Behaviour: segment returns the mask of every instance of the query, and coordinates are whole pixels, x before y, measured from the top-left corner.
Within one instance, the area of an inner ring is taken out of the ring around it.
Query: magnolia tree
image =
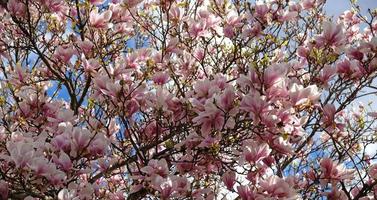
[[[253,1],[241,0],[144,0],[105,1],[101,0],[0,0],[0,199],[115,199],[239,199],[243,200],[282,199],[377,199],[377,152],[373,148],[377,142],[377,112],[373,112],[373,104],[360,104],[361,99],[373,100],[377,91],[374,80],[377,75],[377,12],[372,9],[362,11],[355,1],[350,1],[351,9],[334,19],[324,13],[325,0],[290,1],[286,0]]]

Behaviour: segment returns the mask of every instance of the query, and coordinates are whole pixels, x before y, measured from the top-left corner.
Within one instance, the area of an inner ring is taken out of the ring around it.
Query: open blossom
[[[162,199],[168,199],[174,191],[173,182],[170,176],[165,179],[160,176],[155,176],[153,179],[151,184],[158,190],[161,194]]]
[[[70,149],[71,145],[70,140],[69,141],[70,136],[66,134],[62,134],[54,137],[51,142],[52,146],[53,146],[58,150],[62,150],[66,152],[68,152]]]
[[[341,75],[345,77],[353,79],[355,78],[359,78],[364,74],[364,70],[362,68],[361,64],[356,60],[352,60],[344,59],[344,60],[338,63],[337,64],[337,72]]]
[[[141,171],[149,175],[149,176],[158,175],[162,177],[167,177],[167,176],[169,172],[168,166],[166,160],[162,159],[163,160],[153,160],[149,161],[148,166],[142,168]]]
[[[78,45],[82,50],[84,54],[87,54],[91,52],[93,47],[94,47],[94,45],[91,41],[87,40],[83,41],[79,40],[78,43]]]
[[[9,189],[8,183],[3,180],[0,180],[0,195],[1,199],[8,199]]]
[[[63,151],[60,151],[60,155],[58,159],[58,157],[54,155],[53,160],[56,164],[60,165],[63,170],[65,171],[69,171],[71,169],[72,165],[72,161],[71,161],[69,156]]]
[[[315,5],[316,0],[303,0],[301,3],[303,8],[306,9],[310,9],[314,7]]]
[[[158,85],[162,85],[168,82],[169,78],[169,75],[165,72],[158,72],[160,73],[156,73],[153,77],[152,80],[153,78],[154,83]]]
[[[11,142],[7,143],[8,148],[10,152],[10,156],[12,160],[15,164],[17,168],[22,168],[32,161],[34,152],[32,147],[31,144],[20,141],[15,143]]]
[[[53,165],[48,162],[48,160],[42,157],[37,157],[39,158],[35,158],[29,163],[29,167],[33,170],[36,175],[45,176],[49,174],[54,170]]]
[[[228,190],[233,190],[233,187],[236,181],[236,174],[234,172],[228,171],[225,173],[224,174],[222,178],[223,181],[225,186],[226,186]]]
[[[90,3],[94,5],[99,5],[103,3],[105,1],[103,0],[90,0]]]
[[[18,0],[9,0],[7,4],[7,8],[14,16],[21,17],[25,15],[26,14],[25,10],[26,12],[26,6],[22,1]]]
[[[336,46],[336,47],[340,46],[345,43],[345,38],[342,25],[338,24],[336,24],[326,21],[323,25],[323,33],[319,36],[316,37],[316,41],[319,46],[329,45],[332,46]]]
[[[56,48],[55,54],[54,56],[58,59],[64,63],[68,63],[73,55],[77,52],[76,51],[73,47],[68,45],[63,45],[65,46],[60,46]]]
[[[296,197],[296,192],[292,187],[292,185],[289,185],[286,181],[282,179],[277,176],[272,176],[268,178],[267,179],[267,180],[261,182],[260,184],[263,190],[267,192],[267,197],[273,197],[281,199],[291,199],[295,197]]]
[[[242,200],[250,200],[255,199],[255,195],[253,191],[251,190],[249,186],[245,186],[242,185],[238,186],[237,187],[237,192],[239,196]]]
[[[377,180],[377,164],[374,164],[370,166],[369,169],[368,175],[372,178],[372,179]]]
[[[258,121],[260,116],[265,113],[269,110],[268,105],[269,105],[265,98],[265,97],[258,95],[258,93],[251,93],[248,95],[243,97],[240,108],[241,109],[246,111],[249,112],[250,118],[251,116],[254,120]]]
[[[286,75],[288,71],[288,65],[284,64],[275,64],[270,66],[265,70],[263,78],[264,78],[264,84],[268,87],[270,87],[279,82],[286,77]]]
[[[108,27],[109,23],[110,20],[112,16],[112,12],[109,10],[106,11],[102,13],[98,13],[98,9],[94,9],[90,14],[90,23],[94,28],[103,29]]]
[[[245,161],[252,164],[256,164],[260,161],[268,156],[271,152],[271,150],[267,144],[259,144],[255,141],[245,141],[243,145],[243,148],[241,160],[241,164]]]
[[[255,6],[255,13],[256,17],[258,17],[262,19],[263,19],[266,14],[267,14],[270,8],[268,7],[269,6],[263,3],[257,3]]]
[[[336,182],[346,180],[352,178],[353,170],[350,170],[346,169],[342,166],[333,161],[329,158],[325,158],[321,160],[320,165],[322,173],[321,176],[321,183],[334,182]]]
[[[208,33],[206,25],[204,21],[199,21],[201,22],[191,22],[190,28],[189,30],[189,34],[193,36],[193,37],[197,37],[206,36]]]
[[[234,37],[235,32],[235,28],[238,28],[242,26],[241,19],[242,18],[236,15],[238,14],[234,13],[229,13],[227,17],[226,24],[223,29],[224,36],[230,38]]]
[[[312,85],[305,88],[301,85],[294,83],[290,89],[289,91],[290,95],[291,101],[295,106],[302,104],[311,103],[315,103],[319,98],[321,94],[318,90],[317,86],[316,85]]]
[[[169,11],[169,15],[170,17],[174,23],[179,23],[183,16],[183,12],[180,7],[176,6],[172,7]]]
[[[72,141],[71,143],[72,147],[71,151],[71,155],[77,155],[77,152],[78,154],[80,150],[82,150],[89,145],[89,143],[91,140],[93,136],[91,132],[87,129],[82,129],[75,127],[72,132]]]
[[[193,123],[194,122],[200,125],[201,125],[201,131],[203,135],[209,134],[212,128],[216,130],[221,130],[224,124],[224,116],[220,109],[217,108],[213,103],[209,102],[207,102],[205,106],[205,111],[201,112],[198,116],[193,119]]]
[[[334,75],[336,75],[337,70],[336,67],[328,65],[325,65],[321,72],[320,77],[319,75],[319,80],[325,85],[323,86],[328,86],[328,83]]]
[[[45,1],[41,1],[45,4],[46,8],[53,12],[57,13],[61,13],[66,12],[67,8],[64,2],[65,1],[53,0],[49,0]]]

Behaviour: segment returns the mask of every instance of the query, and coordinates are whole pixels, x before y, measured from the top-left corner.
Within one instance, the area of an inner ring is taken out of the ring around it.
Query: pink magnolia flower
[[[179,23],[182,18],[184,13],[183,13],[179,7],[174,5],[174,6],[171,7],[169,11],[169,15],[170,19],[174,22],[172,23]]]
[[[42,157],[36,157],[38,158],[33,158],[33,160],[28,164],[31,169],[33,170],[36,175],[45,176],[51,173],[53,169],[53,167],[46,158]]]
[[[267,14],[270,9],[267,5],[268,4],[261,3],[257,3],[255,6],[255,16],[259,18],[263,19],[266,14]]]
[[[220,21],[220,19],[216,17],[211,13],[207,10],[201,9],[203,10],[199,10],[198,14],[199,20],[195,21],[193,20],[189,20],[189,32],[190,36],[195,37],[193,38],[200,37],[207,37],[205,36],[209,35],[209,29],[214,28]]]
[[[292,146],[288,141],[281,137],[277,137],[272,140],[271,148],[272,148],[278,152],[282,154],[289,155],[291,155],[293,153]]]
[[[156,176],[152,179],[151,183],[153,187],[161,193],[162,200],[163,199],[168,199],[170,196],[174,191],[173,183],[171,177],[163,178],[160,176]]]
[[[229,190],[233,190],[233,187],[236,182],[236,176],[235,172],[231,171],[227,171],[227,173],[226,171],[222,177],[222,181],[223,179],[224,184],[227,188]]]
[[[182,194],[186,193],[189,189],[190,186],[188,181],[186,177],[177,176],[173,176],[172,179],[174,190],[181,194]]]
[[[245,186],[242,185],[238,186],[237,187],[237,192],[239,196],[242,200],[251,200],[255,199],[255,195],[253,191],[251,190],[249,186]]]
[[[18,0],[9,0],[7,4],[7,8],[11,14],[17,17],[21,17],[25,16],[26,12],[26,6],[22,1]]]
[[[215,16],[215,15],[212,14],[209,10],[205,9],[201,9],[201,11],[200,9],[198,13],[200,20],[200,21],[204,21],[206,25],[206,27],[211,28],[212,28],[217,24],[220,22],[220,18]]]
[[[194,165],[192,161],[193,159],[192,155],[183,155],[179,160],[175,165],[176,165],[178,172],[180,172],[182,174],[191,170],[194,168]],[[196,142],[194,139],[190,141],[184,141],[187,143],[191,142],[194,143],[200,143],[198,142]],[[185,145],[189,147],[186,148],[191,148],[191,146],[196,146],[194,145]],[[197,140],[199,141],[200,139],[200,137],[198,135],[196,141]]]
[[[94,28],[103,29],[110,27],[109,26],[109,22],[112,16],[112,11],[108,10],[100,14],[98,13],[98,9],[95,9],[91,11],[89,20],[92,27],[93,26]]]
[[[93,137],[91,132],[87,129],[86,128],[82,129],[77,127],[75,127],[71,133],[72,137],[71,146],[72,144],[71,155],[73,156],[77,155],[78,151],[81,150],[88,145],[92,137]]]
[[[309,56],[310,50],[310,49],[304,46],[299,46],[297,49],[297,54],[299,57],[306,58]]]
[[[273,197],[281,199],[293,199],[297,195],[295,190],[293,189],[291,185],[289,185],[286,181],[282,179],[277,176],[271,176],[266,180],[262,180],[260,183],[261,188],[268,194],[268,197]]]
[[[52,139],[51,143],[57,150],[61,150],[67,152],[70,150],[71,144],[69,138],[70,138],[69,136],[65,134],[61,134],[56,136]]]
[[[243,161],[247,161],[247,162],[252,164],[256,164],[263,159],[267,157],[271,153],[271,149],[269,147],[266,143],[259,144],[259,143],[255,141],[251,141],[247,140],[249,141],[245,141],[243,145],[243,149],[241,158],[240,162],[243,163]]]
[[[202,148],[204,147],[208,147],[206,148],[213,146],[211,145],[217,144],[220,140],[221,142],[221,136],[213,137],[211,135],[207,135],[205,138],[205,139],[197,146]]]
[[[95,85],[96,85],[100,92],[106,95],[110,96],[114,98],[118,95],[122,87],[121,86],[119,83],[120,82],[115,82],[106,75],[104,74],[100,74],[102,75],[97,75],[95,79],[94,80]]]
[[[155,74],[152,79],[153,80],[155,84],[160,85],[162,85],[168,82],[169,78],[169,77],[168,73],[164,72],[159,72]]]
[[[286,77],[288,70],[288,64],[274,64],[270,66],[265,70],[263,78],[264,82],[263,83],[268,87],[270,87],[282,80],[285,76]]]
[[[355,60],[349,61],[351,60],[345,59],[344,60],[338,63],[337,62],[336,68],[337,66],[337,72],[341,75],[348,78],[352,79],[356,79],[361,77],[364,73],[364,71],[359,61]]]
[[[30,143],[26,143],[22,141],[21,141],[13,143],[14,142],[8,142],[7,144],[7,148],[10,153],[10,156],[13,162],[15,163],[17,169],[18,168],[23,168],[27,166],[27,164],[31,162],[34,156],[35,151],[34,151],[32,146]]]
[[[230,111],[234,106],[234,101],[236,97],[235,93],[234,92],[234,88],[230,87],[229,87],[225,89],[225,90],[221,95],[216,98],[218,103],[218,106],[225,111]]]
[[[157,160],[153,160],[155,159],[148,161],[148,166],[143,167],[141,170],[144,174],[145,173],[150,176],[157,175],[158,175],[164,178],[165,176],[166,178],[169,173],[169,170],[168,165],[165,159]]]
[[[224,115],[222,111],[215,106],[212,102],[208,101],[205,105],[205,109],[204,111],[199,113],[198,117],[193,118],[193,122],[199,125],[201,125],[201,131],[203,135],[207,135],[211,132],[212,128],[216,130],[221,130],[224,124]]]
[[[97,59],[93,59],[93,58],[88,60],[84,59],[83,67],[84,67],[85,72],[90,73],[92,75],[94,75],[99,68],[100,68],[100,64]]]
[[[74,113],[72,110],[68,109],[61,109],[63,110],[59,110],[58,113],[55,113],[55,116],[49,117],[46,119],[50,122],[58,124],[60,123],[63,124],[65,122],[73,122],[75,118]],[[67,124],[67,126],[71,126],[71,124]]]
[[[69,171],[72,167],[72,163],[69,156],[63,151],[60,151],[60,155],[59,158],[55,155],[54,154],[53,159],[54,163],[55,163],[61,166],[61,168],[65,171]]]
[[[171,38],[168,42],[166,46],[166,51],[167,53],[171,53],[180,54],[181,52],[181,51],[179,47],[179,39],[177,38]]]
[[[189,28],[189,32],[190,36],[194,37],[193,38],[205,36],[208,34],[208,30],[207,32],[206,27],[207,29],[206,24],[204,21],[200,21],[198,22],[191,22]]]
[[[132,99],[128,102],[126,106],[127,110],[127,114],[130,116],[131,116],[139,110],[140,106],[140,105],[136,98],[134,98]]]
[[[82,41],[80,40],[76,43],[78,43],[78,45],[85,55],[89,54],[92,50],[92,49],[94,46],[93,42],[92,42],[88,40]]]
[[[377,180],[377,164],[374,164],[370,166],[369,169],[368,174],[372,179]]]
[[[340,165],[339,165],[335,162],[334,162],[329,158],[323,158],[320,163],[320,167],[322,172],[321,177],[321,183],[324,184],[330,182],[335,182],[342,181],[347,179],[351,179],[353,176],[353,170],[349,170],[345,169]]]
[[[199,48],[197,48],[196,50],[195,48],[194,54],[193,54],[196,59],[199,60],[203,60],[205,57],[205,53],[203,49]],[[190,64],[187,62],[183,64],[188,65]]]
[[[305,88],[301,85],[294,83],[290,89],[289,92],[290,93],[289,95],[291,99],[292,104],[295,106],[297,106],[303,104],[312,103],[316,102],[319,98],[321,94],[318,90],[317,86],[315,85],[311,85]]]
[[[289,2],[289,11],[296,11],[298,13],[302,10],[302,6],[297,2]]]
[[[323,33],[319,36],[316,37],[316,41],[319,46],[329,45],[338,47],[344,44],[345,40],[345,36],[344,34],[342,25],[338,24],[334,24],[330,22],[326,21],[323,25]]]
[[[355,48],[351,48],[353,47],[350,48],[346,51],[347,55],[347,57],[351,59],[355,59],[361,61],[364,57],[363,51],[362,53],[360,50],[359,50]]]
[[[55,170],[47,174],[46,175],[45,177],[49,180],[50,184],[54,185],[55,186],[61,186],[66,180],[67,176],[62,172],[58,170]]]
[[[26,75],[24,70],[21,65],[21,63],[17,63],[15,69],[17,75],[20,82],[24,82],[24,81],[26,77]]]
[[[336,74],[337,70],[336,67],[329,65],[325,65],[320,74],[319,79],[325,86],[327,86],[329,81],[330,81],[332,77]]]
[[[254,26],[244,26],[242,30],[242,34],[241,35],[243,39],[245,39],[253,37],[257,37],[261,35],[262,27],[259,23],[255,23],[255,24],[252,25]]]
[[[76,52],[76,51],[72,46],[68,45],[64,45],[62,46],[58,46],[54,54],[54,57],[58,59],[64,63],[68,63],[71,58]]]
[[[223,32],[225,37],[232,38],[235,36],[235,28],[238,28],[242,26],[241,20],[243,19],[235,13],[233,12],[232,12],[228,14],[225,25],[224,24]]]
[[[244,110],[245,111],[250,112],[249,114],[252,119],[257,123],[260,119],[259,117],[265,113],[269,110],[269,104],[265,97],[264,96],[260,96],[257,92],[253,93],[254,92],[250,92],[248,95],[244,96],[241,102],[240,109]]]
[[[65,12],[67,9],[67,8],[64,3],[64,1],[56,0],[45,0],[43,1],[42,1],[48,10],[52,12],[59,13]]]
[[[94,5],[100,5],[104,3],[104,0],[90,0],[89,2]]]
[[[334,105],[330,104],[326,104],[323,108],[323,115],[322,119],[323,123],[327,126],[330,126],[334,124],[335,123],[335,119],[336,109]]]
[[[106,150],[108,146],[108,142],[106,138],[105,138],[103,134],[97,134],[95,138],[96,139],[93,139],[88,148],[89,152],[93,155],[104,155]]]
[[[301,3],[303,8],[306,9],[312,9],[315,5],[316,0],[303,0]]]
[[[1,199],[8,199],[9,189],[9,185],[6,181],[2,180],[0,180],[0,195]]]

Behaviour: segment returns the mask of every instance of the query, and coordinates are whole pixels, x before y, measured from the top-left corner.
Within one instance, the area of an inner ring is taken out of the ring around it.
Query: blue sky
[[[343,12],[351,8],[351,5],[349,0],[327,0],[325,8],[327,13],[331,15],[338,16]],[[358,4],[359,4],[363,13],[365,13],[366,12],[368,8],[374,9],[377,8],[377,0],[358,0]]]

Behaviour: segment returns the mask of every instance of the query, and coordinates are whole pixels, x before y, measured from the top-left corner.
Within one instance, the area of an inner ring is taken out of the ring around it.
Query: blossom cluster
[[[374,85],[377,75],[377,12],[369,9],[366,17],[357,4],[337,18],[331,18],[324,13],[325,0],[273,0],[261,1],[233,0],[178,0],[81,0],[71,1],[49,0],[7,0],[0,3],[0,199],[148,199],[240,199],[244,200],[275,199],[374,199],[377,195],[377,153],[369,150],[377,142],[375,122],[377,115],[372,106],[359,103],[360,99],[375,96],[377,89]]]

